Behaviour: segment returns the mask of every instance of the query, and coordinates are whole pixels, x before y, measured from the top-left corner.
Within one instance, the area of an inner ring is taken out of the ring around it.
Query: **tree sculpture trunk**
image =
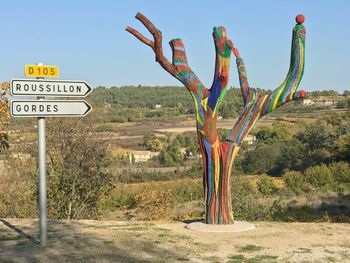
[[[250,87],[245,69],[244,63],[238,51],[233,45],[232,41],[227,38],[225,27],[214,27],[213,33],[216,55],[216,59],[213,84],[210,89],[206,89],[199,79],[188,65],[187,59],[183,42],[179,39],[170,40],[170,44],[173,53],[172,64],[164,57],[162,49],[162,34],[143,14],[137,13],[136,18],[141,21],[153,36],[154,41],[148,39],[130,26],[125,29],[144,43],[152,48],[155,53],[157,62],[169,73],[183,83],[191,94],[195,104],[196,111],[197,133],[203,161],[203,181],[205,193],[206,212],[205,223],[210,224],[228,224],[233,223],[232,203],[230,177],[233,163],[241,144],[256,122],[260,118],[287,102],[304,97],[306,93],[302,91],[297,91],[304,69],[304,52],[305,40],[304,15],[297,15],[297,24],[293,30],[291,57],[290,67],[285,81],[276,89],[269,94],[265,95],[258,94],[257,90]],[[235,55],[244,105],[241,115],[224,141],[220,142],[218,135],[216,122],[219,108],[228,88],[228,81],[231,52]]]

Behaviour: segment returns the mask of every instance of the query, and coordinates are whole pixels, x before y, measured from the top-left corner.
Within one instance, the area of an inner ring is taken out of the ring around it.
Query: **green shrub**
[[[263,220],[268,212],[269,207],[257,202],[257,200],[259,197],[259,193],[257,193],[251,185],[248,180],[241,176],[233,176],[232,185],[232,201],[234,216],[235,220],[252,220],[250,221],[259,220]]]
[[[277,188],[272,181],[273,180],[269,177],[265,176],[257,180],[257,189],[264,195],[271,195],[277,192],[278,189]]]
[[[344,162],[342,161],[343,162],[332,163],[329,167],[330,170],[334,179],[335,179],[337,183],[350,183],[350,167],[349,163]]]
[[[334,179],[332,175],[331,170],[324,164],[320,164],[322,165],[314,166],[309,168],[305,171],[305,175],[307,182],[317,189],[319,189],[323,191],[329,190],[333,187],[334,183]]]
[[[113,177],[109,170],[111,158],[107,148],[106,142],[96,139],[100,136],[81,119],[75,120],[71,119],[59,120],[51,119],[48,123],[46,141],[47,139],[47,154],[50,158],[50,162],[48,162],[47,186],[48,216],[52,218],[64,219],[77,219],[81,218],[90,219],[97,219],[101,214],[101,198],[112,190]],[[93,123],[93,117],[89,120]]]
[[[307,182],[304,175],[300,172],[296,171],[286,171],[283,176],[283,180],[285,184],[287,189],[297,194],[299,194],[306,191]]]

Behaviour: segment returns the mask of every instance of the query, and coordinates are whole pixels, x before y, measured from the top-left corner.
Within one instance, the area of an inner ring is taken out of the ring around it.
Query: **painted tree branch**
[[[153,36],[154,41],[151,41],[136,30],[128,26],[125,30],[132,34],[142,42],[151,47],[155,53],[157,62],[169,73],[176,78],[182,82],[191,93],[195,96],[202,96],[198,92],[198,86],[204,87],[202,83],[194,73],[187,63],[187,59],[185,50],[184,45],[181,39],[175,39],[169,42],[172,49],[173,55],[173,59],[171,64],[163,54],[162,41],[162,35],[161,31],[156,28],[151,21],[142,14],[138,12],[135,17],[144,24],[144,25]],[[207,91],[202,92],[207,96]]]
[[[239,118],[226,138],[226,140],[240,144],[248,134],[257,120],[288,102],[305,97],[306,93],[304,90],[298,91],[297,90],[303,75],[305,58],[305,40],[306,30],[302,24],[304,20],[304,16],[297,16],[297,25],[293,28],[290,68],[287,75],[283,83],[276,89],[269,94],[262,96],[254,89],[249,86],[248,79],[243,60],[240,56],[238,51],[235,47],[233,52],[234,52],[236,56],[237,69],[238,69],[241,88],[244,104],[244,108]]]
[[[156,61],[160,63],[161,66],[168,72],[172,75],[174,76],[176,75],[176,71],[174,66],[165,58],[163,54],[162,41],[162,33],[153,25],[151,21],[142,14],[138,12],[135,17],[136,18],[141,22],[144,24],[144,25],[152,35],[154,39],[154,42],[148,39],[136,30],[130,27],[128,27],[125,29],[136,37],[142,42],[151,47],[155,53],[156,57]]]
[[[233,46],[232,41],[227,38],[227,33],[225,27],[213,27],[213,37],[215,46],[216,56],[215,65],[214,78],[213,83],[210,90],[211,92],[208,100],[208,104],[213,111],[214,116],[218,109],[227,91],[229,77],[230,61],[231,53]]]

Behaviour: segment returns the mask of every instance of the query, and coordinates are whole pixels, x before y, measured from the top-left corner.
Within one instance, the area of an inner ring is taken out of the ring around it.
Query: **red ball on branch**
[[[300,24],[304,23],[305,19],[305,16],[302,14],[298,14],[300,15],[297,15],[295,19],[298,24]]]

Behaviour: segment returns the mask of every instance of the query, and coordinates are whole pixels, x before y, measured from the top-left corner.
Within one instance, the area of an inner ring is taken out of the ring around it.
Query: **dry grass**
[[[257,229],[236,234],[192,232],[184,228],[185,223],[138,222],[108,221],[93,221],[85,220],[66,222],[68,221],[50,221],[48,245],[46,249],[41,249],[37,243],[38,232],[37,227],[38,221],[26,219],[6,219],[5,224],[0,224],[0,262],[121,262],[125,263],[152,262],[251,262],[347,262],[350,255],[350,229],[348,224],[312,223],[256,223]]]

